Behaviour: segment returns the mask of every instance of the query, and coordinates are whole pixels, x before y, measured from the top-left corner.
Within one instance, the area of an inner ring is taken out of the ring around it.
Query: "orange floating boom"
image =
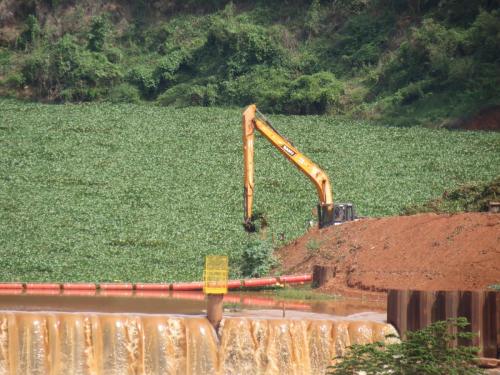
[[[100,284],[90,283],[66,283],[62,284],[56,283],[0,283],[0,290],[1,294],[14,294],[28,292],[31,294],[44,293],[44,292],[57,294],[61,292],[71,294],[73,291],[76,295],[80,292],[85,293],[96,293],[98,288],[103,293],[108,295],[123,293],[127,295],[135,291],[194,291],[203,290],[204,282],[181,282],[179,283],[139,283],[135,284],[129,283],[104,283]],[[228,289],[237,289],[243,287],[249,288],[254,287],[271,286],[281,284],[303,283],[312,281],[312,274],[304,274],[300,275],[287,275],[276,277],[269,276],[269,277],[235,280],[228,280]]]

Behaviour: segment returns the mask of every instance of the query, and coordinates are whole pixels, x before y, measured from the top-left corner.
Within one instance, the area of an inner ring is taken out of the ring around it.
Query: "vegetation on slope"
[[[266,112],[294,114],[345,114],[357,117],[387,120],[398,125],[443,124],[445,119],[468,115],[486,106],[500,104],[500,13],[498,0],[428,0],[410,1],[384,0],[322,0],[259,1],[193,0],[100,2],[65,0],[2,0],[5,10],[0,22],[0,74],[3,95],[15,95],[56,102],[106,100],[116,102],[153,101],[162,105],[183,106],[245,105],[254,101]]]
[[[50,105],[1,100],[0,109],[0,281],[172,281],[201,279],[205,254],[229,254],[232,276],[240,275],[244,249],[255,242],[242,228],[242,168],[240,110],[213,108],[166,108],[142,105],[120,104]],[[296,146],[324,168],[332,182],[336,201],[353,201],[361,215],[377,216],[397,214],[407,205],[422,204],[443,191],[469,181],[490,181],[498,175],[500,134],[479,132],[453,132],[420,128],[405,129],[375,126],[368,122],[338,119],[326,116],[290,116],[274,115],[271,119],[278,130],[295,142]],[[310,182],[263,139],[256,137],[256,182],[255,209],[265,214],[267,222],[267,240],[276,247],[303,234],[313,218],[312,210],[317,204],[316,192]]]
[[[498,202],[500,199],[500,176],[488,183],[470,183],[464,184],[450,191],[445,191],[441,197],[429,201],[421,205],[409,206],[403,210],[403,214],[412,214],[424,212],[448,213],[463,212],[484,212],[489,211],[489,202]]]

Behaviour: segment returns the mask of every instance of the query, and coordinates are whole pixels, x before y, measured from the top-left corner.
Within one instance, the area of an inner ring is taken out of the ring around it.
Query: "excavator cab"
[[[352,221],[357,219],[357,216],[354,204],[350,203],[327,204],[323,204],[319,203],[317,208],[318,216],[318,225],[320,229],[337,223],[341,223],[347,221]]]
[[[256,129],[286,158],[311,180],[315,186],[319,197],[318,212],[318,217],[319,229],[332,225],[336,222],[342,222],[356,219],[356,213],[353,204],[349,203],[341,204],[334,204],[332,190],[328,177],[325,172],[303,154],[288,140],[284,136],[280,135],[267,119],[257,109],[255,105],[249,105],[243,113],[242,123],[243,127],[244,180],[244,228],[248,231],[255,231],[255,218],[252,214],[254,183],[254,134]]]

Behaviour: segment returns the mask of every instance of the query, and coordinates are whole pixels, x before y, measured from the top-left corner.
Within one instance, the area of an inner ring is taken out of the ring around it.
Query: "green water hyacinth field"
[[[130,104],[49,105],[0,100],[0,281],[146,281],[179,281],[201,279],[205,254],[229,254],[232,278],[239,276],[242,250],[253,238],[243,230],[241,124],[240,109],[227,109],[194,107],[182,109]],[[271,116],[272,123],[301,150],[324,169],[330,177],[336,202],[353,201],[362,216],[398,215],[405,206],[425,202],[462,183],[488,181],[500,174],[500,133],[454,132],[421,128],[399,128],[322,116]],[[267,238],[277,247],[305,233],[317,202],[316,192],[312,184],[260,136],[256,140],[256,177],[255,210],[264,213],[269,224]]]

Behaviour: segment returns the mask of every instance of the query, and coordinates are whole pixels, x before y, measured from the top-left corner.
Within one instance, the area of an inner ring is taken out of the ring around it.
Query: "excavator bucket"
[[[246,232],[252,233],[256,231],[256,226],[251,220],[248,220],[244,221],[243,225]]]
[[[264,214],[259,212],[255,212],[250,219],[245,218],[243,225],[244,227],[247,232],[255,232],[265,228],[269,225],[266,218]]]
[[[319,203],[318,206],[318,214],[319,228],[323,228],[332,225],[337,222],[338,223],[355,220],[357,218],[354,206],[352,203],[328,204],[323,204]]]

